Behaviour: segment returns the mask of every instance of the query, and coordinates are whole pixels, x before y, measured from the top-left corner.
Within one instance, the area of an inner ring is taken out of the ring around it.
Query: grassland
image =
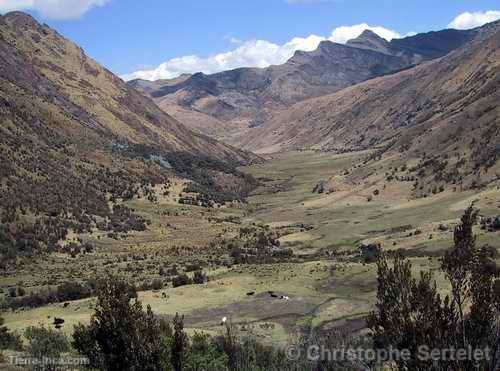
[[[119,241],[98,234],[75,236],[96,244],[95,252],[74,258],[64,255],[52,255],[44,259],[24,262],[15,276],[1,277],[0,286],[6,293],[9,287],[21,284],[29,290],[35,290],[67,280],[99,276],[111,272],[124,275],[137,284],[159,277],[159,267],[185,264],[194,261],[201,261],[211,280],[203,285],[192,285],[173,288],[169,285],[160,290],[139,292],[139,299],[157,314],[169,318],[177,312],[184,314],[188,329],[217,333],[220,329],[220,319],[226,315],[244,331],[252,332],[264,342],[282,344],[299,333],[334,326],[362,326],[361,318],[373,309],[376,286],[376,265],[362,263],[355,259],[338,257],[331,252],[356,252],[360,243],[380,242],[385,249],[400,249],[410,256],[416,273],[421,270],[439,271],[439,257],[452,242],[452,230],[463,210],[474,200],[483,215],[497,215],[500,202],[500,190],[494,186],[475,192],[443,192],[427,198],[415,199],[410,198],[411,183],[386,180],[382,172],[372,172],[363,179],[351,179],[349,170],[359,165],[364,153],[336,155],[310,152],[295,152],[275,155],[265,163],[241,169],[260,179],[261,185],[249,199],[247,205],[237,203],[214,209],[182,205],[177,202],[183,187],[180,179],[173,182],[170,196],[159,199],[157,203],[135,200],[127,204],[152,222],[147,231],[132,234]],[[219,238],[237,235],[240,226],[267,225],[273,230],[288,228],[291,232],[280,238],[281,245],[293,249],[295,259],[273,264],[221,265],[225,255],[209,244]],[[53,317],[65,318],[64,332],[71,332],[73,324],[88,321],[95,305],[95,298],[72,302],[66,307],[61,303],[39,308],[2,313],[9,327],[20,331],[27,326],[39,323],[51,324]],[[478,244],[488,243],[500,250],[499,235],[477,229]],[[319,194],[311,191],[321,179],[331,186],[332,192]],[[444,293],[447,289],[443,277],[436,273],[437,284]],[[291,297],[287,301],[271,297],[268,291]]]

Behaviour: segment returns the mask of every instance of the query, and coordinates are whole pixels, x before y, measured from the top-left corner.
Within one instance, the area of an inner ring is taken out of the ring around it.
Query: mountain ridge
[[[284,109],[300,101],[332,93],[375,77],[396,72],[427,60],[442,56],[471,40],[480,31],[476,29],[467,31],[451,30],[443,30],[387,41],[370,32],[366,32],[344,45],[323,40],[315,51],[307,52],[297,51],[285,64],[263,68],[241,68],[209,75],[197,73],[177,83],[163,83],[134,80],[128,83],[154,99],[161,108],[168,112],[176,105],[191,111],[193,115],[199,115],[198,129],[219,137],[224,137],[227,128],[219,131],[213,127],[214,122],[209,122],[204,130],[202,123],[205,114],[218,121],[226,121],[235,125],[235,132],[262,125],[269,120],[275,110]],[[227,139],[230,143],[232,134]],[[177,117],[182,119],[182,114]]]
[[[29,15],[22,12],[10,12],[1,17],[3,48],[4,46],[2,77],[16,84],[23,84],[26,89],[30,83],[28,77],[38,78],[41,82],[45,77],[53,86],[49,89],[54,95],[59,95],[58,99],[72,104],[74,112],[78,111],[78,115],[86,116],[87,124],[113,135],[120,135],[121,130],[136,142],[149,142],[166,147],[171,150],[185,150],[189,152],[204,153],[211,151],[221,159],[231,153],[233,158],[243,160],[242,152],[226,145],[219,144],[211,138],[192,132],[172,117],[157,109],[154,104],[130,88],[120,79],[88,57],[83,50],[46,25],[42,25]],[[25,65],[25,69],[20,69],[8,59],[10,54],[26,60],[17,62]],[[117,111],[117,107],[129,107],[135,111],[125,115]],[[32,87],[39,90],[44,88],[42,82]],[[22,76],[28,69],[32,70],[30,76]],[[94,119],[102,114],[100,123]],[[93,87],[98,87],[93,92]]]
[[[239,146],[269,152],[310,149],[324,151],[342,152],[372,150],[375,154],[372,160],[376,164],[384,163],[394,168],[419,163],[415,168],[420,173],[414,179],[427,180],[429,185],[462,187],[469,188],[498,179],[500,151],[496,143],[500,142],[500,36],[500,22],[495,22],[476,39],[445,56],[398,73],[370,80],[332,94],[300,102],[276,115],[271,122],[240,137]],[[429,187],[418,184],[417,189],[419,194],[429,194]],[[422,163],[429,167],[424,169]]]

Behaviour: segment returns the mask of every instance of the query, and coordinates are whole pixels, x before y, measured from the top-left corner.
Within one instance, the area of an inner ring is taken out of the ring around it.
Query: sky
[[[163,78],[173,78],[183,73],[212,73],[239,67],[265,67],[272,64],[284,63],[297,50],[314,50],[322,39],[342,43],[357,36],[365,29],[371,29],[386,39],[403,37],[416,33],[447,28],[465,29],[475,27],[500,18],[500,5],[497,0],[421,0],[417,1],[387,0],[0,0],[0,13],[15,10],[26,11],[42,22],[46,23],[82,47],[88,55],[125,79],[140,78],[152,80]]]

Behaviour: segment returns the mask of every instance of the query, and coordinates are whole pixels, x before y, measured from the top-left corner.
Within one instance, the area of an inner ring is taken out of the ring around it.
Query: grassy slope
[[[452,232],[440,232],[437,228],[440,221],[452,226],[461,212],[473,199],[477,199],[483,214],[496,215],[500,201],[500,191],[493,188],[482,192],[444,193],[427,199],[408,201],[407,183],[383,184],[350,184],[342,174],[344,169],[359,161],[363,154],[332,155],[303,152],[278,155],[267,163],[244,169],[255,176],[267,178],[266,186],[257,190],[246,208],[238,206],[210,211],[176,204],[172,199],[164,199],[157,205],[135,201],[133,206],[153,220],[152,233],[133,235],[124,241],[101,239],[100,253],[80,259],[78,265],[69,264],[70,258],[54,257],[48,262],[30,265],[17,276],[2,279],[3,289],[21,280],[34,284],[44,276],[56,279],[85,276],[93,272],[115,271],[126,275],[132,280],[140,281],[158,277],[158,267],[164,262],[184,261],[210,254],[203,245],[219,234],[231,235],[239,225],[207,221],[209,216],[239,216],[245,223],[262,222],[278,226],[297,222],[313,224],[312,230],[283,238],[283,244],[289,244],[298,253],[311,253],[323,248],[328,250],[355,249],[359,241],[380,240],[386,249],[420,250],[421,257],[412,258],[416,272],[422,269],[436,270],[439,266],[438,254],[452,243]],[[300,263],[236,266],[230,269],[212,266],[208,272],[212,279],[208,284],[164,289],[158,292],[149,291],[141,293],[140,297],[144,304],[150,304],[155,312],[169,317],[178,312],[185,314],[187,327],[215,333],[220,330],[219,319],[226,315],[233,321],[251,328],[263,341],[284,344],[299,328],[307,332],[310,325],[323,328],[366,314],[372,309],[376,286],[376,267],[337,259],[322,259]],[[16,330],[38,322],[51,323],[49,316],[63,317],[67,322],[63,330],[70,332],[73,324],[88,319],[92,310],[92,299],[73,303],[66,309],[60,304],[38,309],[5,314],[8,325]],[[334,180],[341,191],[326,195],[313,194],[311,190],[318,179]],[[422,235],[407,238],[407,233],[390,233],[387,229],[411,223],[413,228],[422,230]],[[500,249],[498,235],[477,230],[479,244],[487,242]],[[116,257],[131,254],[148,255],[146,261],[117,262]],[[269,298],[267,290],[290,296],[290,302]],[[172,252],[173,245],[189,244],[195,248],[176,254]],[[365,200],[375,186],[383,191],[369,203]],[[439,288],[447,290],[443,277],[437,275]],[[142,269],[129,271],[124,268],[131,264]],[[256,291],[255,296],[247,297],[247,291]],[[171,212],[170,216],[157,215],[165,211]]]

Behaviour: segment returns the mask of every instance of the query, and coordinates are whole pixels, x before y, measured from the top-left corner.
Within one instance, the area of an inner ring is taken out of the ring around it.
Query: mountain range
[[[348,41],[345,45],[327,41],[321,42],[316,50],[311,52],[297,51],[292,58],[284,64],[265,68],[242,68],[209,75],[201,73],[186,75],[174,80],[161,80],[152,82],[143,80],[132,80],[129,84],[153,98],[159,106],[167,112],[171,112],[175,117],[201,131],[231,141],[231,137],[248,128],[260,126],[269,121],[274,112],[284,109],[303,100],[336,92],[369,79],[403,70],[425,61],[440,57],[468,42],[478,33],[478,29],[473,30],[447,30],[426,33],[400,39],[395,39],[389,42],[367,29],[358,38]]]
[[[404,178],[415,180],[415,195],[425,195],[448,186],[463,189],[473,188],[500,178],[500,168],[497,164],[500,149],[497,144],[500,140],[499,76],[500,60],[500,21],[474,29],[462,31],[451,29],[387,41],[368,30],[344,45],[323,41],[314,52],[297,52],[286,64],[263,69],[245,68],[209,75],[199,74],[183,76],[176,81],[150,81],[136,80],[129,83],[153,98],[159,106],[180,118],[189,117],[197,122],[194,127],[242,148],[263,153],[308,149],[335,152],[370,150],[375,152],[365,166],[353,172],[361,179],[376,166],[387,170],[411,165]]]
[[[0,187],[1,241],[8,241],[2,255],[18,256],[20,250],[51,249],[69,230],[88,231],[102,224],[98,220],[120,220],[127,225],[121,229],[145,227],[132,211],[112,208],[108,202],[145,196],[154,199],[154,186],[168,184],[173,175],[190,182],[189,190],[200,195],[197,202],[207,205],[242,199],[257,185],[255,180],[239,171],[238,166],[262,160],[256,153],[297,150],[312,150],[333,152],[368,151],[364,163],[349,171],[353,182],[380,171],[414,182],[414,195],[422,196],[446,187],[470,189],[500,178],[498,162],[500,134],[499,115],[500,21],[469,31],[447,30],[422,34],[388,42],[368,30],[344,45],[324,41],[313,52],[298,52],[285,64],[262,69],[245,68],[208,75],[200,73],[152,82],[139,80],[126,83],[87,56],[82,49],[49,27],[20,12],[12,12],[0,17]],[[27,241],[37,246],[26,247]]]
[[[500,167],[497,161],[500,155],[500,53],[500,22],[488,26],[473,40],[443,57],[391,75],[373,79],[345,89],[336,93],[300,102],[276,114],[267,124],[248,132],[240,138],[240,145],[245,148],[259,149],[264,152],[310,149],[342,153],[347,151],[376,150],[372,159],[379,158],[383,163],[377,162],[374,166],[394,169],[412,164],[408,177],[420,181],[422,194],[429,194],[429,188],[449,185],[466,189],[500,179]]]

